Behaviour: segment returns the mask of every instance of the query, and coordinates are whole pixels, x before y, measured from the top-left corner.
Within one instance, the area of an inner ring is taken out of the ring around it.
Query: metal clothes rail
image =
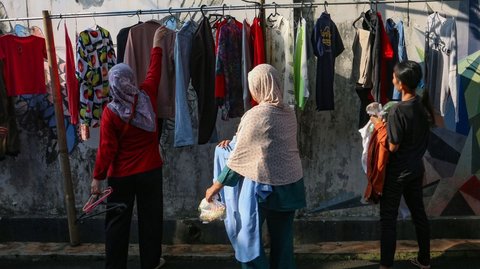
[[[283,9],[296,8],[305,8],[323,6],[361,5],[368,4],[376,5],[395,4],[408,4],[434,2],[447,2],[460,1],[458,0],[406,0],[364,1],[361,0],[357,1],[352,1],[330,2],[326,1],[294,3],[290,4],[277,4],[273,3],[269,4],[263,4],[259,3],[255,4],[249,4],[255,2],[251,1],[243,5],[229,5],[225,4],[221,6],[208,6],[204,5],[201,7],[183,7],[162,9],[136,10],[115,11],[107,12],[88,12],[70,13],[50,14],[48,18],[53,19],[81,18],[98,17],[109,17],[124,16],[147,15],[192,12],[206,12],[223,10],[224,11],[248,10],[257,9],[272,9],[279,8]],[[19,17],[17,18],[10,18],[0,19],[0,22],[43,20],[43,17]]]

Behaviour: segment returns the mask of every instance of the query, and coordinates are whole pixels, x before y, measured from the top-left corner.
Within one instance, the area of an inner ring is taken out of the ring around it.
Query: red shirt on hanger
[[[13,35],[0,36],[0,60],[4,60],[4,77],[8,96],[13,96],[25,94],[41,94],[46,92],[44,65],[44,61],[47,57],[45,39],[36,36],[20,37]]]
[[[253,22],[251,26],[251,33],[253,44],[253,53],[254,57],[253,62],[253,67],[266,62],[265,59],[266,59],[265,54],[265,44],[263,35],[263,31],[261,25],[261,21],[258,17],[254,18]]]

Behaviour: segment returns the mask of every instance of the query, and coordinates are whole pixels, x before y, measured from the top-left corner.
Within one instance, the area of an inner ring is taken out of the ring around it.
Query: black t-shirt
[[[388,137],[389,142],[393,144],[399,145],[398,150],[390,154],[386,172],[391,176],[397,177],[401,180],[414,177],[418,177],[424,173],[424,168],[422,159],[427,147],[429,135],[429,125],[427,113],[418,96],[410,100],[401,102],[394,106],[389,113],[387,125]]]

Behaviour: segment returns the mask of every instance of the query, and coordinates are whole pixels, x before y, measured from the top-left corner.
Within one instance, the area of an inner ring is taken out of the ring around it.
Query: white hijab
[[[237,142],[227,164],[229,168],[242,175],[260,183],[272,185],[284,185],[296,182],[303,177],[303,173],[297,145],[297,125],[295,113],[291,108],[283,105],[283,91],[281,87],[279,73],[273,66],[266,64],[257,65],[248,75],[249,87],[252,96],[259,104],[244,114],[239,125],[237,133]]]

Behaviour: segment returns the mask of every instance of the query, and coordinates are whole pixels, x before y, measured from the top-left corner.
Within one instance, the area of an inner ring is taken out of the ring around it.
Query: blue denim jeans
[[[196,138],[193,133],[192,121],[187,100],[187,94],[190,78],[190,57],[192,45],[192,41],[197,25],[194,21],[187,21],[177,34],[174,50],[175,70],[176,75],[175,108],[175,125],[174,146],[177,147],[192,145],[196,143]]]

